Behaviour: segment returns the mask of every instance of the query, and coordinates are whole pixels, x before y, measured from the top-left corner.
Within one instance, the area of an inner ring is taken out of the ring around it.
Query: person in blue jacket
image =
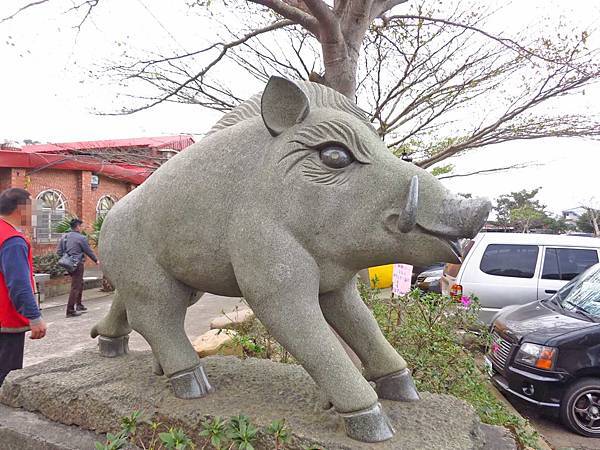
[[[99,263],[86,238],[81,232],[81,227],[83,223],[80,219],[75,218],[70,221],[71,231],[65,234],[59,242],[57,250],[58,255],[61,256],[66,253],[78,263],[75,270],[70,274],[72,278],[71,283],[71,289],[67,306],[66,317],[75,317],[88,310],[82,303],[84,264],[86,255],[97,264]]]

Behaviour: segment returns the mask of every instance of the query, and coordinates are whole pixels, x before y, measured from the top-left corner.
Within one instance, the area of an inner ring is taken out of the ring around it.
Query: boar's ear
[[[309,101],[305,93],[293,82],[282,77],[272,76],[269,80],[262,95],[261,102],[261,114],[265,125],[272,136],[276,136],[282,133],[286,129],[302,121],[309,114]]]

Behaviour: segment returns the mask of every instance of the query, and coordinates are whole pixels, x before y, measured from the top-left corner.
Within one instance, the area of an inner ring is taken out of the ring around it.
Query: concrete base
[[[94,449],[95,442],[105,443],[105,437],[76,427],[59,424],[51,421],[37,414],[0,405],[0,449],[5,450],[71,450]]]
[[[145,417],[180,426],[196,441],[203,418],[216,416],[229,417],[242,413],[250,417],[255,426],[266,427],[272,420],[285,418],[294,438],[294,444],[285,448],[296,450],[312,444],[331,450],[394,449],[481,449],[514,450],[516,446],[506,430],[495,427],[482,426],[475,412],[468,404],[451,396],[423,393],[420,401],[405,403],[383,400],[381,404],[396,431],[392,439],[376,444],[360,443],[345,436],[343,419],[332,410],[322,410],[319,405],[320,393],[313,381],[300,366],[279,364],[270,361],[253,359],[241,360],[234,357],[209,357],[203,359],[203,366],[216,391],[203,398],[187,400],[174,397],[168,378],[152,374],[153,356],[148,352],[133,352],[118,358],[103,358],[96,352],[84,351],[67,358],[54,359],[10,373],[0,393],[0,402],[10,406],[39,412],[49,420],[103,433],[119,430],[119,419],[135,410],[141,410]],[[272,443],[262,435],[256,449],[272,448]]]

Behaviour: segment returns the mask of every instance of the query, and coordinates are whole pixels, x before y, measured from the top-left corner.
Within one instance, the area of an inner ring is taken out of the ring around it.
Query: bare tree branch
[[[417,163],[420,166],[425,168],[467,149],[519,139],[537,139],[545,137],[579,137],[583,130],[575,125],[584,125],[580,122],[581,116],[563,116],[550,123],[548,117],[536,122],[531,120],[530,124],[515,125],[502,128],[502,124],[507,124],[526,111],[551,98],[566,94],[570,91],[579,88],[596,79],[600,76],[600,72],[585,77],[547,87],[554,75],[550,75],[543,83],[537,94],[523,104],[509,110],[493,123],[477,131],[471,136]],[[587,136],[600,136],[600,123],[593,123],[582,126]],[[569,120],[577,117],[579,120]]]
[[[453,174],[445,175],[437,177],[439,180],[443,179],[447,179],[463,177],[501,172],[516,169],[518,169],[535,166],[539,166],[541,164],[523,163],[521,164],[516,164],[503,167],[488,169],[484,169],[471,172],[467,173],[457,174]]]
[[[399,5],[407,2],[409,0],[375,0],[371,8],[370,14],[371,20],[375,19],[375,18],[379,17],[386,12]]]
[[[264,81],[274,74],[324,83],[368,108],[380,134],[390,146],[411,152],[421,166],[426,167],[467,150],[517,139],[535,139],[551,136],[600,136],[598,122],[589,115],[569,115],[551,110],[545,114],[532,114],[539,106],[550,100],[580,92],[585,87],[600,80],[598,51],[586,48],[587,29],[579,34],[570,30],[550,39],[526,30],[517,35],[494,34],[485,27],[489,9],[467,9],[458,2],[455,7],[440,6],[424,0],[412,3],[407,14],[386,16],[385,12],[406,1],[396,0],[246,0],[262,14],[252,14],[252,23],[222,25],[228,34],[221,34],[217,41],[198,50],[170,55],[151,52],[144,59],[125,56],[123,61],[110,67],[123,83],[142,83],[151,90],[134,96],[145,103],[141,106],[124,109],[122,115],[150,108],[163,102],[191,103],[222,111],[230,110],[247,95],[226,85],[217,68],[229,70],[229,64],[235,64],[252,77]],[[82,25],[100,0],[75,0],[72,11],[83,14]],[[20,11],[50,0],[33,1],[2,21],[11,19]],[[273,12],[286,18],[271,24]],[[277,38],[270,40],[261,38],[268,33],[275,33]],[[235,7],[239,3],[232,1],[225,6]],[[383,20],[373,23],[375,16]]]
[[[540,59],[546,62],[553,63],[557,63],[557,61],[546,57],[539,52],[534,52],[512,39],[495,35],[472,25],[456,22],[449,20],[438,18],[416,15],[410,15],[395,15],[385,18],[387,24],[396,20],[410,19],[411,20],[419,20],[444,24],[467,29],[478,33],[488,38],[500,43],[508,48],[524,53],[530,57]]]
[[[169,90],[163,95],[153,101],[142,106],[130,109],[117,113],[109,113],[106,115],[117,115],[130,114],[151,108],[159,104],[169,100],[177,96],[182,92],[184,88],[197,81],[201,81],[204,76],[218,63],[222,60],[230,49],[243,44],[249,40],[261,34],[285,27],[294,25],[294,22],[290,20],[281,20],[267,26],[254,30],[235,40],[227,43],[220,43],[221,50],[215,58],[211,61],[201,70],[194,75],[189,77],[184,81],[180,83],[173,80],[174,88]],[[141,75],[154,61],[146,64],[142,71],[132,75],[133,77],[142,78]],[[160,62],[166,61],[170,62],[170,58],[161,58]],[[150,81],[146,76],[143,81]],[[209,48],[214,48],[218,46],[212,46]],[[166,77],[162,78],[169,81]]]
[[[31,2],[27,4],[20,8],[12,14],[1,19],[0,18],[0,23],[10,20],[17,16],[20,13],[32,7],[49,2],[51,0],[40,0],[32,2]]]
[[[81,3],[70,8],[65,12],[68,13],[72,11],[77,11],[84,7],[88,7],[85,11],[84,15],[78,25],[74,26],[79,32],[82,26],[88,18],[92,12],[93,8],[97,6],[100,0],[86,0]]]
[[[303,0],[304,3],[308,8],[319,23],[322,34],[332,37],[335,36],[341,37],[341,31],[339,28],[339,21],[328,5],[322,0]]]
[[[293,6],[288,2],[280,0],[248,0],[251,2],[265,6],[287,19],[302,26],[318,38],[320,32],[318,20],[310,14],[295,6]]]

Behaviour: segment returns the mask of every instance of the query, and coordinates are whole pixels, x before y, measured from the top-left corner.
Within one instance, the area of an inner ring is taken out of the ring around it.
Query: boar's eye
[[[346,167],[351,164],[354,160],[353,156],[348,150],[341,146],[337,145],[331,145],[324,148],[320,151],[320,157],[323,163],[329,167],[337,169]]]

